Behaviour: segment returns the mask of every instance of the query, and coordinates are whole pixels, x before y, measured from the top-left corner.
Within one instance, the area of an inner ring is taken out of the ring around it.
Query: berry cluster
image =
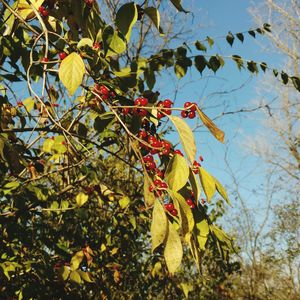
[[[42,17],[46,17],[44,18],[48,17],[49,13],[47,9],[43,6],[40,6],[39,9],[38,9]]]
[[[167,100],[161,101],[159,102],[157,106],[159,108],[164,108],[159,111],[158,111],[157,115],[157,119],[161,119],[162,118],[166,115],[171,115],[172,111],[171,108],[173,104],[173,102],[169,99],[165,99]]]
[[[195,200],[194,193],[192,190],[190,198],[186,199],[186,203],[188,204],[191,209],[194,209],[196,206],[194,202]]]
[[[103,100],[106,100],[110,98],[115,98],[116,95],[115,94],[112,90],[111,92],[110,89],[104,85],[95,84],[94,89],[93,87],[93,92],[94,92],[100,96]]]
[[[181,116],[184,118],[194,119],[196,115],[197,105],[196,103],[186,102],[185,101],[184,108],[186,109],[181,112]]]
[[[165,209],[173,216],[177,216],[178,214],[178,212],[176,208],[175,208],[173,203],[168,203],[164,205]]]

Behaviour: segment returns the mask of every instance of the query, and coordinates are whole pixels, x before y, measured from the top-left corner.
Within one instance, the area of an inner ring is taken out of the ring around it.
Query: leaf
[[[193,291],[194,290],[193,285],[194,284],[190,283],[186,282],[188,283],[180,283],[180,287],[182,290],[186,298],[187,300],[188,298],[189,293]]]
[[[206,196],[208,202],[210,202],[211,199],[214,195],[216,191],[216,183],[214,177],[207,172],[203,167],[200,167],[199,170],[199,175],[202,187]]]
[[[248,62],[247,63],[247,67],[250,72],[254,73],[258,73],[258,70],[257,65],[254,61],[250,61]]]
[[[23,106],[24,105],[28,113],[30,113],[30,112],[34,107],[34,103],[35,105],[34,99],[30,97],[26,98],[23,102]]]
[[[187,163],[185,158],[180,155],[174,155],[172,159],[170,161],[167,168],[165,176],[165,180],[171,190],[176,191],[180,190],[181,188],[185,186],[188,181],[189,175],[189,167]]]
[[[197,106],[197,111],[200,118],[203,123],[210,131],[217,140],[223,143],[224,143],[224,137],[225,135],[223,131],[219,129],[205,113]]]
[[[181,12],[188,13],[189,11],[184,10],[182,6],[181,5],[181,0],[170,0],[174,6],[175,6],[177,10]]]
[[[252,36],[254,39],[256,35],[255,32],[256,31],[251,30],[247,32],[249,33],[248,34]]]
[[[88,197],[88,195],[83,193],[84,192],[80,192],[76,197],[76,202],[78,206],[79,207],[83,206],[88,200],[89,195]]]
[[[52,147],[54,144],[55,143],[54,140],[50,139],[46,139],[44,142],[43,147],[43,152],[51,153]]]
[[[244,35],[241,33],[237,33],[236,35],[239,40],[243,43],[244,39]]]
[[[288,83],[289,79],[288,75],[284,72],[282,70],[281,75],[282,82],[286,85]]]
[[[205,246],[208,239],[209,234],[210,230],[209,229],[209,225],[206,219],[202,217],[200,222],[197,222],[195,226],[196,228],[197,241],[198,241],[200,249],[203,250],[205,250]]]
[[[68,279],[70,272],[70,268],[66,266],[62,266],[59,270],[59,274],[64,281],[66,281]]]
[[[77,270],[77,271],[79,274],[81,278],[82,279],[86,282],[93,283],[94,281],[92,280],[89,272],[85,272],[81,270]]]
[[[230,201],[228,197],[227,193],[225,189],[221,184],[216,178],[214,178],[215,182],[216,188],[218,192],[227,203],[230,204]]]
[[[164,242],[168,229],[167,217],[163,207],[159,200],[155,200],[154,206],[152,214],[151,232],[152,242],[152,253],[159,246]]]
[[[194,162],[196,153],[196,146],[194,136],[192,131],[185,121],[180,118],[176,116],[169,116],[170,119],[176,128],[179,134],[181,143],[186,154],[190,162]]]
[[[75,92],[82,82],[83,77],[85,72],[85,67],[82,59],[79,54],[78,54],[74,52],[70,54],[61,62],[60,68],[59,66],[59,77],[62,82],[67,89],[70,95],[72,96]]]
[[[221,67],[221,63],[218,57],[217,56],[213,56],[209,59],[208,63],[208,67],[213,70],[213,71],[215,74],[217,70]]]
[[[179,212],[180,222],[181,222],[182,234],[184,237],[186,242],[189,242],[191,237],[191,233],[194,227],[194,219],[192,211],[188,204],[186,202],[185,198],[180,194],[171,190],[168,190],[169,193],[175,204],[178,203],[177,208]]]
[[[271,28],[270,30],[271,26],[271,25],[267,23],[264,23],[263,26],[264,30],[268,32],[271,32]]]
[[[273,73],[275,77],[277,77],[279,73],[278,70],[274,69],[273,68]]]
[[[214,44],[214,40],[208,36],[207,37],[206,39],[210,47],[211,47],[211,49]]]
[[[177,78],[181,79],[180,78],[184,77],[187,71],[187,67],[186,66],[182,66],[180,63],[179,64],[177,60],[174,66],[174,71],[177,77]]]
[[[229,46],[232,46],[235,38],[234,38],[233,34],[229,31],[229,32],[226,37],[227,42],[231,45]]]
[[[78,42],[77,47],[79,49],[83,47],[87,46],[91,48],[93,48],[93,41],[91,39],[87,38],[83,38]]]
[[[39,7],[43,4],[44,0],[30,0],[29,3],[25,0],[19,0],[17,6],[17,11],[20,16],[24,19],[27,20],[32,18],[36,15],[31,7],[30,3],[38,10]]]
[[[164,251],[164,255],[167,267],[169,272],[172,274],[178,269],[181,263],[183,255],[183,251],[181,241],[178,233],[175,228],[173,224],[169,221],[169,229],[166,242]]]
[[[72,271],[73,271],[78,269],[80,264],[82,261],[84,257],[84,253],[83,251],[79,251],[71,258],[70,267]]]
[[[241,57],[237,55],[232,55],[232,59],[236,62],[238,69],[241,70],[242,66],[243,68],[244,63]]]
[[[104,29],[102,38],[103,40],[105,55],[107,57],[117,55],[123,53],[126,49],[126,41],[121,32],[116,31],[110,26],[108,26]]]
[[[161,35],[163,35],[163,32],[160,26],[160,15],[158,10],[154,7],[148,7],[144,9],[144,13],[149,17],[155,26],[158,30]]]
[[[294,87],[300,92],[300,78],[298,77],[292,76],[294,77],[291,77]]]
[[[138,13],[136,5],[132,2],[122,5],[116,15],[116,25],[120,31],[125,37],[127,41],[128,42],[129,42],[133,25],[136,23],[138,17]]]
[[[264,73],[266,71],[267,65],[265,62],[261,62],[263,63],[260,63],[260,67]]]
[[[197,50],[206,52],[207,50],[206,46],[199,41],[197,41],[196,40],[195,45],[197,49]]]
[[[196,204],[197,202],[200,197],[201,192],[200,187],[200,185],[193,171],[190,168],[190,172],[189,179],[192,189],[192,191],[193,191],[195,195],[195,198]]]
[[[79,284],[81,283],[81,278],[78,272],[76,271],[72,271],[70,274],[69,279],[70,277],[70,280]]]
[[[194,62],[195,66],[197,69],[201,74],[201,76],[203,71],[207,65],[208,62],[207,61],[205,57],[201,55],[199,55],[195,57]]]
[[[122,209],[124,209],[130,204],[130,200],[129,197],[125,196],[126,197],[122,197],[119,201],[119,204]]]
[[[156,198],[155,197],[154,193],[150,192],[149,187],[150,189],[150,183],[148,178],[149,177],[145,175],[144,184],[144,199],[146,206],[151,207],[154,203]]]

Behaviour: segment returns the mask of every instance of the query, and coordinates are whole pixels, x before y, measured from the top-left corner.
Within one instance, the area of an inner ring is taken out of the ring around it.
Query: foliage
[[[10,5],[4,0],[5,11],[1,28],[1,123],[0,155],[1,159],[1,272],[2,292],[6,297],[31,298],[115,298],[122,299],[179,295],[192,293],[218,299],[214,287],[225,279],[221,276],[207,283],[204,278],[198,277],[194,285],[188,281],[184,271],[195,278],[198,270],[205,269],[220,274],[237,270],[238,266],[229,262],[229,254],[233,252],[232,240],[215,222],[223,209],[223,202],[217,201],[208,208],[208,204],[218,192],[220,197],[229,202],[225,189],[217,179],[206,171],[196,160],[197,151],[193,132],[184,118],[193,119],[196,115],[221,143],[224,139],[224,134],[195,103],[187,102],[184,107],[173,107],[172,100],[159,98],[159,92],[153,90],[158,74],[165,68],[173,68],[177,77],[182,78],[193,64],[201,73],[207,68],[215,72],[224,65],[224,59],[218,55],[188,55],[189,47],[183,45],[175,49],[162,49],[149,57],[131,56],[128,49],[135,25],[145,18],[163,35],[163,30],[158,7],[129,2],[118,8],[113,24],[107,24],[101,16],[101,6],[94,0],[43,1],[21,0]],[[173,124],[178,133],[184,154],[167,140],[161,128],[163,124]],[[249,72],[258,73],[257,63],[232,56],[240,69],[246,62]],[[29,94],[20,100],[21,95],[15,93],[14,87],[26,81]],[[280,77],[285,84],[291,79],[298,90],[297,80],[283,72]],[[179,11],[187,12],[181,5],[181,1],[170,1]],[[197,51],[206,51],[207,46],[196,42]],[[149,234],[150,222],[153,255],[149,251]],[[232,47],[235,36],[231,33],[226,38]],[[258,34],[270,30],[267,24],[261,29],[257,29]],[[208,37],[205,42],[211,47],[215,41]],[[243,41],[243,33],[237,33],[238,40]],[[263,63],[259,65],[264,72],[267,66]],[[197,268],[189,263],[193,257]],[[180,112],[181,117],[173,116],[174,112]],[[205,195],[200,198],[201,188]],[[173,274],[178,271],[181,276]]]

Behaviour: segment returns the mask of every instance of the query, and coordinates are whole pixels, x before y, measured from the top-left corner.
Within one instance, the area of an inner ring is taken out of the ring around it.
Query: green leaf
[[[226,37],[227,42],[231,45],[229,46],[232,46],[235,38],[234,38],[233,34],[229,31],[229,32]]]
[[[125,4],[118,10],[118,11],[116,15],[116,25],[120,31],[125,37],[127,41],[128,42],[129,42],[133,25],[136,23],[138,17],[138,13],[136,5],[132,2]]]
[[[244,39],[244,35],[241,33],[237,33],[236,35],[239,40],[243,43]]]
[[[80,274],[76,271],[72,271],[70,274],[69,279],[70,277],[70,280],[76,283],[80,284],[82,282],[81,279]]]
[[[121,32],[116,31],[110,26],[106,26],[103,32],[103,45],[106,56],[107,57],[117,55],[123,53],[126,49],[126,41]]]
[[[288,75],[284,72],[282,70],[281,75],[282,82],[286,85],[288,83],[289,79]]]
[[[150,185],[150,183],[147,175],[145,175],[144,184],[144,199],[146,206],[151,207],[154,203],[156,198],[155,197],[154,193],[149,191]]]
[[[217,140],[223,143],[225,135],[223,131],[218,128],[207,115],[203,112],[202,111],[199,107],[197,107],[197,111],[200,118],[204,125],[207,127]]]
[[[155,26],[158,30],[161,35],[163,35],[163,32],[160,26],[160,15],[158,10],[154,7],[148,7],[144,9],[144,14],[146,14],[151,20]]]
[[[209,59],[208,66],[209,68],[213,70],[213,71],[215,74],[217,70],[221,67],[221,63],[217,56],[213,56]]]
[[[189,11],[184,10],[181,4],[181,0],[170,0],[174,6],[175,6],[177,10],[181,12],[188,13]]]
[[[88,195],[83,193],[84,192],[80,192],[76,197],[76,202],[78,206],[79,207],[83,206],[88,200]]]
[[[211,175],[202,167],[200,167],[199,170],[199,175],[202,187],[206,196],[208,202],[210,202],[211,199],[214,195],[216,191],[216,185],[215,178]]]
[[[255,32],[256,31],[251,30],[247,32],[249,33],[248,34],[252,36],[254,39],[256,35]]]
[[[206,52],[207,50],[206,46],[199,41],[197,41],[196,40],[195,45],[197,49],[197,50]]]
[[[126,197],[122,197],[119,201],[119,204],[122,209],[124,209],[130,204],[130,200],[129,197],[125,196]]]
[[[181,188],[185,186],[188,181],[189,175],[189,167],[187,163],[185,158],[180,155],[174,155],[170,161],[167,168],[165,176],[165,180],[171,190],[176,191],[180,190]]]
[[[78,42],[77,47],[79,49],[86,46],[92,48],[93,46],[93,41],[91,39],[87,38],[83,38]]]
[[[298,77],[292,76],[294,77],[291,77],[294,87],[300,92],[300,78]]]
[[[164,251],[164,255],[166,263],[168,270],[171,274],[175,273],[176,271],[179,267],[181,263],[183,255],[183,251],[181,241],[178,233],[175,228],[173,224],[169,221],[169,229],[166,242]]]
[[[192,131],[185,121],[180,118],[176,116],[169,116],[170,119],[176,128],[179,134],[181,143],[186,154],[191,163],[194,162],[196,153],[196,146],[194,136]]]
[[[201,76],[203,71],[206,67],[208,62],[207,61],[205,57],[201,55],[195,57],[194,62],[195,66],[197,69],[201,74]]]
[[[273,73],[275,77],[277,77],[279,73],[278,70],[274,69],[273,68]]]
[[[248,62],[247,63],[247,67],[250,72],[254,73],[258,73],[258,70],[256,62],[252,61]]]
[[[159,200],[155,200],[152,216],[151,230],[152,244],[152,253],[159,246],[164,242],[168,229],[167,217],[163,207]]]
[[[61,64],[59,68],[59,77],[62,82],[67,89],[70,95],[73,95],[82,82],[83,77],[85,72],[85,67],[82,59],[79,54],[78,54],[74,52],[70,54],[61,62]]]

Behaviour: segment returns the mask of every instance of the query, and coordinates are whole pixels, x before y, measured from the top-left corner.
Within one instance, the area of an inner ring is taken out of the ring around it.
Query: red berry
[[[57,55],[59,55],[60,60],[64,60],[62,59],[66,58],[67,54],[65,52],[61,52]]]
[[[166,205],[165,203],[165,208],[167,211],[171,211],[175,209],[174,206],[174,204],[172,203],[167,203]]]
[[[179,155],[184,156],[182,152],[181,151],[177,149],[177,150],[174,151],[174,154],[178,154]]]
[[[194,204],[192,200],[193,199],[188,198],[190,199],[186,199],[186,203],[190,206]]]
[[[139,106],[141,106],[141,103],[140,98],[138,98],[134,100],[134,105]]]
[[[177,216],[178,215],[178,211],[175,209],[174,209],[170,211],[170,214],[174,216]]]
[[[192,107],[191,105],[190,110],[195,112],[197,109],[197,104],[193,102],[192,104],[191,102]]]
[[[167,115],[171,115],[172,114],[172,110],[170,109],[164,109],[163,112]]]
[[[158,111],[157,114],[157,119],[160,119],[164,117],[164,114],[162,112]]]
[[[148,142],[151,146],[153,143],[153,142],[157,141],[156,137],[151,135],[148,137]]]
[[[157,148],[156,150],[159,150],[157,149],[162,147],[160,146],[162,146],[160,141],[156,140],[152,142],[152,147]]]
[[[139,138],[144,139],[146,138],[148,134],[147,133],[145,130],[140,130],[139,133]]]
[[[101,46],[100,43],[96,42],[93,44],[93,49],[97,50],[100,49]]]
[[[142,108],[140,109],[138,109],[138,115],[141,117],[145,117],[147,115],[148,111],[146,109]]]
[[[170,149],[163,149],[161,153],[163,155],[169,155],[170,153]]]
[[[171,144],[168,142],[164,140],[161,142],[161,146],[164,148],[169,149],[171,148]]]
[[[143,160],[146,164],[148,162],[153,162],[154,160],[154,159],[152,155],[148,155],[144,157]]]
[[[17,101],[17,106],[19,107],[23,107],[24,106],[22,101]]]
[[[155,172],[158,177],[163,178],[164,178],[164,172],[158,169],[156,169]]]
[[[201,201],[202,205],[204,205],[206,201],[204,201],[206,200],[202,198]]]
[[[123,108],[122,110],[122,114],[125,116],[129,114],[130,112],[130,108]]]
[[[195,111],[190,111],[188,114],[189,119],[191,119],[195,118],[196,114]]]
[[[191,102],[185,102],[184,104],[184,108],[185,108],[189,109],[192,104]]]
[[[44,6],[40,6],[38,9],[38,10],[41,14],[45,9],[45,7]]]
[[[163,101],[163,106],[166,108],[171,108],[171,107],[173,104],[173,102],[169,99],[167,99]]]
[[[50,104],[53,106],[51,107],[59,107],[59,104],[55,103]]]
[[[110,92],[110,96],[113,98],[117,97],[116,96],[115,92],[111,91],[113,92]]]
[[[48,9],[47,11],[46,9],[42,11],[41,14],[43,17],[47,17],[49,14]]]
[[[108,96],[109,94],[109,90],[105,85],[101,85],[99,90],[102,95],[104,95]]]
[[[167,189],[168,187],[167,183],[165,182],[160,181],[160,183],[159,188],[163,189]]]
[[[197,206],[193,203],[194,204],[189,205],[190,208],[193,209]]]
[[[188,114],[188,111],[184,111],[186,110],[182,111],[181,110],[181,114],[182,118],[187,118]]]
[[[154,161],[150,162],[147,162],[146,164],[146,168],[150,170],[152,170],[156,168],[156,165]]]
[[[153,192],[155,188],[152,184],[149,188],[149,191],[152,192]]]
[[[46,57],[43,57],[41,61],[42,63],[46,63],[50,60]]]
[[[141,99],[140,97],[140,102],[141,106],[146,106],[148,103],[148,99],[143,97]]]
[[[162,182],[161,180],[157,179],[154,180],[154,185],[160,187],[160,186]]]
[[[158,101],[157,107],[161,108],[165,107],[163,102],[161,100],[159,103]]]

